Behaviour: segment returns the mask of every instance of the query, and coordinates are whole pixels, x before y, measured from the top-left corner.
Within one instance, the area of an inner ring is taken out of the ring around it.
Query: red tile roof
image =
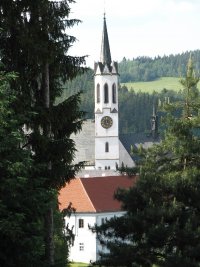
[[[76,209],[76,212],[98,212],[121,211],[121,203],[114,199],[114,194],[118,188],[123,188],[127,189],[132,186],[135,182],[137,178],[129,178],[126,176],[110,176],[108,177],[82,178],[78,178],[71,180],[69,184],[66,184],[66,186],[60,190],[59,199],[58,197],[59,203],[59,208],[62,210],[68,207],[69,204],[72,203],[72,207]]]

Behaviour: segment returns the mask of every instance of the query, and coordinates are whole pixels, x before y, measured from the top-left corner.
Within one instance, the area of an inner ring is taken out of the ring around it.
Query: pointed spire
[[[105,14],[104,12],[104,18],[103,29],[102,40],[101,49],[100,62],[104,64],[108,64],[110,67],[111,61],[111,56],[109,42],[107,30],[107,28]]]

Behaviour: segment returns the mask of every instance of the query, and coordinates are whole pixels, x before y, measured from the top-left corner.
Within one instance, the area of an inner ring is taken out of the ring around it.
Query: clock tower
[[[115,170],[117,165],[119,167],[119,141],[118,118],[118,76],[119,78],[118,70],[118,66],[117,62],[112,61],[111,56],[107,28],[105,15],[104,14],[103,29],[101,49],[100,61],[96,63],[94,67],[95,91],[95,158],[95,165],[96,169],[109,170]]]

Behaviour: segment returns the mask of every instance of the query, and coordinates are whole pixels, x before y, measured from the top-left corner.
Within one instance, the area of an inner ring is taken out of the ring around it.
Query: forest
[[[124,58],[119,64],[120,82],[124,83],[128,82],[139,81],[151,81],[157,79],[161,77],[180,77],[185,75],[187,67],[187,62],[191,53],[194,63],[194,69],[198,71],[200,68],[200,50],[196,50],[194,51],[190,51],[179,54],[160,57],[159,56],[154,58],[146,57],[138,57],[132,60]]]
[[[164,115],[160,110],[160,108],[165,101],[172,102],[183,99],[183,95],[181,90],[178,91],[168,90],[164,87],[160,92],[135,92],[134,89],[128,90],[126,84],[119,87],[119,129],[120,133],[140,132],[144,132],[148,133],[150,130],[150,120],[154,105],[156,106],[159,119]],[[180,77],[180,78],[186,74],[187,64],[188,60],[191,54],[194,64],[194,68],[197,73],[200,68],[200,50],[196,50],[176,55],[172,55],[161,57],[152,58],[144,57],[139,57],[133,60],[123,59],[119,64],[120,82],[127,83],[125,82],[144,81],[149,81],[158,79],[161,77]],[[87,72],[64,85],[65,89],[62,96],[63,99],[73,94],[82,91],[81,100],[81,110],[86,112],[85,118],[94,118],[94,93],[93,70],[89,68]],[[162,126],[160,125],[160,130],[162,130]]]

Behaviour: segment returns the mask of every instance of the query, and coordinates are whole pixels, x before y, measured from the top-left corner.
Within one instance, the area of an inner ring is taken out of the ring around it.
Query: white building
[[[68,227],[73,230],[75,237],[74,242],[70,249],[70,253],[69,260],[76,262],[86,262],[84,263],[95,262],[98,258],[99,251],[107,249],[97,242],[96,234],[91,231],[88,226],[101,225],[104,220],[116,216],[121,216],[126,212],[121,209],[121,203],[114,199],[114,192],[119,188],[128,188],[133,185],[136,180],[136,178],[131,179],[126,176],[110,176],[110,177],[80,178],[74,179],[61,190],[59,197],[60,209],[62,210],[68,207],[71,202],[72,207],[76,209],[76,213],[72,213],[70,217],[65,216],[65,222]]]

